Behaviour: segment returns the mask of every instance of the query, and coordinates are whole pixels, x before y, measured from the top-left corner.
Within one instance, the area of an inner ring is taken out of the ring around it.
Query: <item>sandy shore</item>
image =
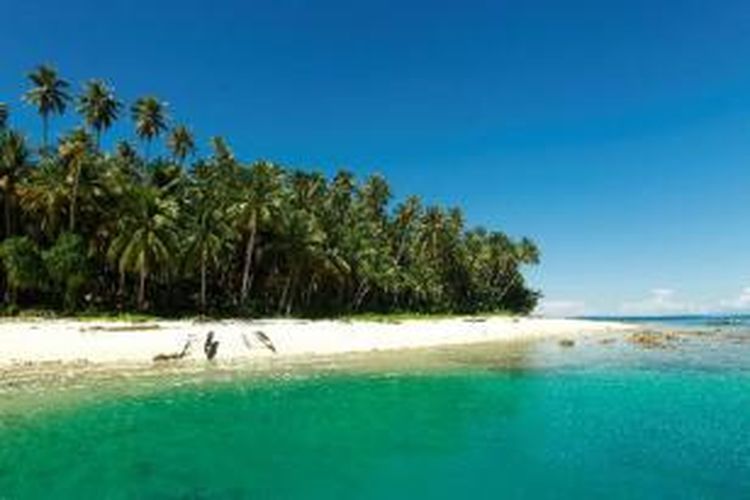
[[[182,361],[205,361],[203,346],[208,333],[212,332],[219,343],[216,359],[220,361],[269,357],[307,356],[431,347],[435,346],[528,340],[557,336],[572,337],[577,335],[621,331],[629,328],[627,324],[576,320],[517,318],[457,319],[405,321],[396,323],[329,321],[264,320],[250,321],[235,320],[203,322],[162,320],[144,323],[96,322],[65,320],[7,320],[0,322],[0,366],[49,362],[117,363],[122,362],[153,363],[156,356],[177,354],[189,343],[189,347]]]

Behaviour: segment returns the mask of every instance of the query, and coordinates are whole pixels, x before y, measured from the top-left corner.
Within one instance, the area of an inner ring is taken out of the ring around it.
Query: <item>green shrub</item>
[[[66,310],[74,310],[78,304],[81,290],[88,280],[90,274],[89,269],[89,264],[86,254],[85,244],[81,236],[71,233],[63,233],[49,250],[44,251],[42,255],[45,267],[51,282],[56,291],[61,292],[63,297],[63,305]]]
[[[37,246],[29,237],[12,237],[7,239],[0,244],[0,259],[7,279],[8,297],[11,302],[15,303],[18,290],[31,291],[43,289],[45,284],[45,269]]]

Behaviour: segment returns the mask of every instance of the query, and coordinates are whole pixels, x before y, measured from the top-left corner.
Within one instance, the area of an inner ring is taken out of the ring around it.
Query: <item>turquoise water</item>
[[[80,378],[62,388],[4,389],[5,411],[0,412],[0,498],[522,498],[750,498],[750,345],[734,332],[725,339],[712,329],[712,337],[698,336],[666,351],[643,351],[620,341],[605,345],[591,339],[566,350],[551,342],[504,352],[487,346],[470,350],[443,350],[430,361],[396,358],[371,369],[281,370],[263,376],[213,372],[116,381]]]

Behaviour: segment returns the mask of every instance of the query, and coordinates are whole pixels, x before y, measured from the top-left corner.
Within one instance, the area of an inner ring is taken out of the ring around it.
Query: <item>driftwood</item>
[[[92,331],[117,332],[126,332],[145,331],[158,330],[162,328],[159,324],[135,324],[131,325],[125,325],[107,326],[97,325],[79,328],[81,332]]]
[[[192,339],[186,340],[186,342],[182,350],[178,353],[164,354],[160,354],[156,355],[153,359],[154,362],[158,362],[173,361],[179,360],[185,357],[189,352],[190,348],[192,344]]]
[[[208,360],[211,361],[215,358],[218,352],[219,342],[214,340],[215,333],[212,331],[208,333],[208,334],[206,339],[204,343],[204,352]]]
[[[269,337],[261,331],[253,331],[252,333],[256,339],[260,341],[266,348],[274,353],[277,353],[277,349]],[[241,337],[245,346],[248,350],[252,350],[253,346],[251,341],[244,332]]]
[[[277,351],[275,346],[269,337],[261,331],[255,331],[254,334],[263,344],[263,345],[274,353],[278,352]]]

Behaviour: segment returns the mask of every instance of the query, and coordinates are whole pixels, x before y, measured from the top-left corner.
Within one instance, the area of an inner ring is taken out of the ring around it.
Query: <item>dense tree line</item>
[[[172,123],[166,105],[156,97],[142,97],[126,108],[104,81],[87,81],[78,96],[51,66],[40,66],[28,75],[30,87],[22,99],[37,110],[42,122],[42,144],[33,147],[23,133],[13,128],[9,106],[0,103],[0,199],[2,203],[2,242],[0,246],[0,279],[5,307],[38,306],[65,309],[127,310],[135,308],[165,314],[198,310],[218,314],[279,315],[315,315],[360,312],[529,312],[539,296],[527,287],[519,267],[538,262],[538,248],[527,238],[516,241],[499,232],[467,228],[460,209],[424,205],[416,195],[396,204],[385,179],[375,174],[359,182],[350,172],[340,171],[331,178],[262,161],[246,164],[237,159],[224,139],[213,137],[209,156],[197,158],[195,137],[187,126]],[[139,145],[122,140],[110,152],[101,149],[101,139],[115,122],[129,113]],[[74,107],[82,124],[53,141],[49,138],[52,120]],[[152,157],[152,143],[164,139],[169,155]]]

